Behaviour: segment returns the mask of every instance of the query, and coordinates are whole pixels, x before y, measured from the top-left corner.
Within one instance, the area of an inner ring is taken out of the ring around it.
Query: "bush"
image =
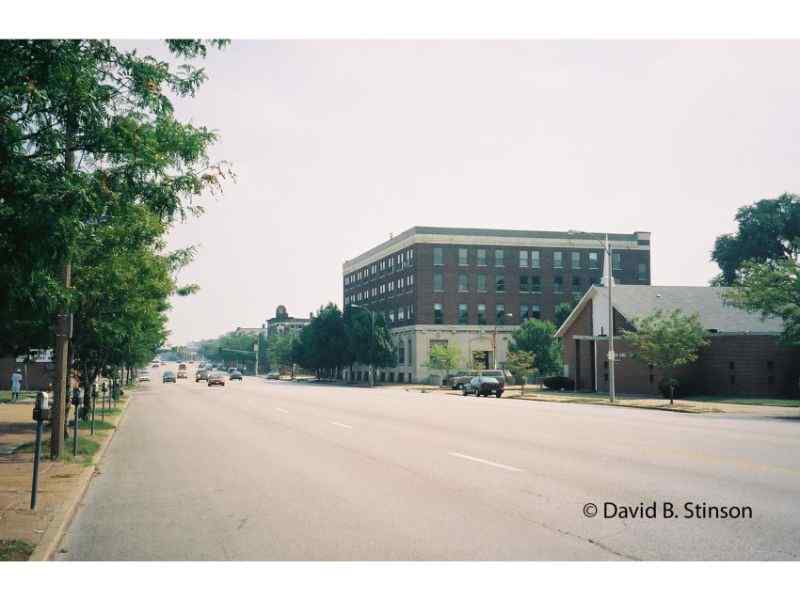
[[[566,377],[561,376],[545,377],[542,381],[545,387],[551,390],[574,390],[574,381]]]
[[[693,393],[689,384],[680,382],[679,380],[673,378],[671,381],[674,386],[673,398],[685,398]],[[660,392],[665,399],[670,399],[670,391],[669,386],[670,382],[670,378],[664,378],[659,382],[658,387]]]

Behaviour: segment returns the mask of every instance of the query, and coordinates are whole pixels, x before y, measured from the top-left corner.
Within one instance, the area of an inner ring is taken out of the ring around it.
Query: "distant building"
[[[266,325],[267,338],[274,335],[297,334],[304,327],[310,323],[310,318],[290,317],[285,306],[279,305],[276,310],[275,317],[267,320]]]
[[[615,336],[633,328],[633,319],[647,316],[658,310],[668,312],[678,309],[688,315],[697,314],[703,327],[708,331],[710,345],[700,351],[697,361],[678,370],[675,375],[692,393],[714,395],[786,396],[797,394],[800,371],[800,348],[783,346],[779,340],[783,325],[780,319],[763,319],[758,315],[737,308],[725,302],[722,295],[726,288],[712,287],[615,285],[612,290],[613,316]],[[603,392],[608,392],[608,344],[609,316],[607,287],[594,286],[587,291],[573,311],[555,334],[563,340],[562,349],[566,375],[575,381],[576,389]],[[660,371],[626,355],[630,350],[621,337],[615,337],[614,348],[617,354],[622,354],[615,364],[615,388],[619,393],[659,394],[658,385],[664,375]]]
[[[240,335],[252,335],[256,336],[260,335],[263,331],[263,327],[237,327],[233,334]]]
[[[605,255],[602,245],[607,234],[575,231],[542,231],[477,229],[416,226],[345,262],[343,266],[343,306],[359,305],[384,316],[397,349],[397,368],[380,370],[377,381],[424,382],[433,374],[425,366],[434,345],[453,345],[460,348],[464,365],[488,368],[504,366],[511,333],[528,318],[554,319],[556,305],[578,300],[590,286],[600,281]],[[650,284],[650,233],[640,232],[607,235],[614,249],[613,276],[618,282],[645,286]],[[367,370],[365,366],[353,372],[356,379],[363,378]]]

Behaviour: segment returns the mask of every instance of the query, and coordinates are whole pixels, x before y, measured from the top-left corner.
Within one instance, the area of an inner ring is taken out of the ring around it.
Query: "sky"
[[[206,215],[174,227],[169,246],[198,245],[197,259],[180,273],[180,282],[200,284],[199,294],[174,300],[169,322],[171,344],[212,337],[239,327],[259,327],[283,303],[292,316],[304,316],[330,301],[341,304],[342,262],[415,225],[613,232],[652,231],[652,283],[656,285],[705,285],[718,270],[709,257],[716,236],[735,230],[734,213],[741,206],[788,191],[800,193],[800,80],[794,75],[800,59],[800,41],[312,41],[233,41],[225,51],[211,51],[204,62],[209,79],[194,98],[177,102],[178,116],[219,132],[211,156],[231,162],[237,176],[219,199],[203,198]],[[165,56],[162,42],[125,42],[145,52]]]

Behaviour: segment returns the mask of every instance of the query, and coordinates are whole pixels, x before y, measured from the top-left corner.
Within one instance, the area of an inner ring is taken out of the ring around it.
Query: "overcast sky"
[[[629,232],[651,230],[653,284],[704,285],[718,271],[708,258],[716,235],[734,230],[734,211],[746,203],[800,189],[799,42],[465,41],[422,42],[234,41],[224,52],[212,51],[205,62],[209,79],[195,98],[179,104],[179,115],[220,132],[214,155],[232,162],[238,177],[220,200],[205,200],[206,215],[175,228],[171,245],[199,244],[198,259],[181,273],[181,281],[199,283],[202,291],[190,298],[176,298],[170,320],[172,344],[212,337],[240,326],[258,327],[283,303],[292,315],[304,316],[330,300],[341,304],[341,262],[414,225]],[[142,50],[161,53],[161,43],[136,43]]]

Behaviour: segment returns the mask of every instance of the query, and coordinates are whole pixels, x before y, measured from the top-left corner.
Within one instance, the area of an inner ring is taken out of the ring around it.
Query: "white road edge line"
[[[288,413],[289,411],[285,409],[281,408],[275,408],[275,410],[276,410],[283,413]]]
[[[519,468],[475,457],[463,454],[456,452],[449,452],[448,454],[452,456],[461,458],[485,464],[499,468],[515,472],[522,472],[525,470]]]
[[[331,424],[342,427],[347,428],[352,428],[352,426],[338,422],[331,422]]]

